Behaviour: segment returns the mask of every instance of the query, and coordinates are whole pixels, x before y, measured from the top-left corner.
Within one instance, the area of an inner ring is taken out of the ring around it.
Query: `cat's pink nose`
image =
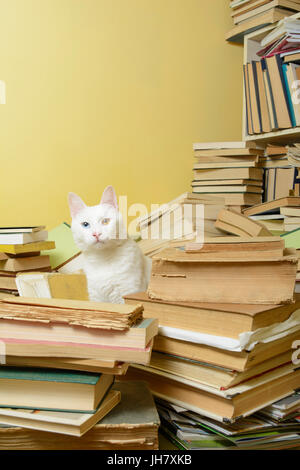
[[[98,239],[101,235],[101,233],[97,233],[95,231],[92,235],[98,240]]]

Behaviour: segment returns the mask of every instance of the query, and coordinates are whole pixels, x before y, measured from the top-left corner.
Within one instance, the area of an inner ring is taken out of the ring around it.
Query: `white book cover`
[[[22,244],[43,241],[47,240],[48,236],[48,232],[46,231],[37,231],[39,232],[27,233],[0,233],[0,244],[15,244],[13,245]]]

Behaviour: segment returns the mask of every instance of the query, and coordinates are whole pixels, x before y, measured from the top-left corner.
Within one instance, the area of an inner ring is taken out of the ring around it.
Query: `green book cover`
[[[300,249],[300,228],[299,228],[292,231],[282,234],[281,236],[285,241],[285,247],[287,248],[291,248]]]
[[[35,381],[60,382],[61,383],[77,383],[91,385],[96,385],[102,374],[88,372],[72,371],[56,369],[31,368],[13,367],[0,367],[0,380],[3,379],[26,380]]]
[[[50,255],[50,262],[52,269],[53,269],[65,262],[80,252],[74,241],[70,225],[64,222],[48,232],[48,241],[55,241],[56,247],[55,249],[47,251],[43,251],[43,255]]]

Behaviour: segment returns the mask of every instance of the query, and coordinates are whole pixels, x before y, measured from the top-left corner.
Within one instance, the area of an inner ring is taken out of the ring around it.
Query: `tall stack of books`
[[[175,199],[158,207],[149,214],[139,219],[139,226],[141,239],[138,243],[144,254],[151,257],[163,249],[170,246],[178,246],[190,240],[194,240],[200,231],[205,236],[218,236],[223,234],[215,227],[215,222],[219,211],[224,207],[224,199],[216,194],[206,194],[184,193],[179,196]]]
[[[244,35],[273,23],[275,23],[300,11],[300,2],[296,0],[230,0],[231,15],[235,26],[226,35],[226,40],[237,42],[243,42]]]
[[[193,179],[192,183],[193,193],[205,196],[215,196],[222,197],[225,205],[234,207],[239,210],[245,206],[253,205],[262,202],[263,184],[263,172],[259,165],[259,159],[264,153],[264,149],[257,147],[255,143],[249,142],[213,142],[211,143],[200,143],[194,144],[194,153],[195,161],[193,169]]]
[[[41,250],[51,250],[55,248],[55,242],[51,241],[47,241],[48,233],[45,229],[45,226],[36,226],[34,227],[6,227],[0,228],[0,292],[4,292],[17,295],[18,293],[16,282],[16,276],[18,272],[35,271],[51,271],[49,255],[40,255]]]
[[[52,298],[48,299],[11,296],[0,300],[0,384],[0,449],[24,448],[47,449],[103,448],[110,449],[157,449],[159,420],[149,391],[141,384],[114,384],[115,377],[126,374],[129,362],[147,365],[150,360],[154,336],[158,333],[157,319],[143,319],[143,305],[127,306],[86,301]],[[61,439],[57,439],[57,433],[63,435]],[[133,413],[133,402],[137,409]]]
[[[254,413],[294,393],[300,382],[300,371],[292,361],[293,345],[300,336],[299,297],[293,298],[298,262],[295,250],[285,250],[283,238],[277,237],[250,237],[234,236],[206,240],[203,246],[196,243],[185,244],[184,249],[170,248],[153,257],[153,269],[148,292],[126,296],[124,301],[130,305],[143,304],[145,316],[158,317],[160,326],[159,333],[155,340],[154,352],[149,366],[136,365],[130,368],[127,378],[145,380],[156,397],[164,402],[168,408],[188,411],[193,423],[213,423],[207,427],[234,430],[245,428]],[[299,435],[285,441],[285,446],[300,445]],[[280,447],[275,438],[269,428],[270,436],[269,446]],[[162,412],[161,416],[166,426],[167,416]],[[299,423],[294,423],[294,428],[300,431]],[[263,441],[258,445],[263,448]],[[255,433],[259,427],[257,422]]]
[[[286,129],[300,126],[300,112],[297,83],[300,77],[299,59],[300,55],[300,19],[287,18],[279,23],[277,27],[264,37],[261,42],[261,48],[257,53],[259,60],[254,60],[244,65],[244,85],[246,101],[247,131],[249,135],[265,133],[280,129]]]

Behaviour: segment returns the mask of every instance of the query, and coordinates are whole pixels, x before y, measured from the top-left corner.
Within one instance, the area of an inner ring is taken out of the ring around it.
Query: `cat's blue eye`
[[[82,225],[82,226],[86,228],[87,228],[91,225],[87,222],[84,222],[80,224]]]

